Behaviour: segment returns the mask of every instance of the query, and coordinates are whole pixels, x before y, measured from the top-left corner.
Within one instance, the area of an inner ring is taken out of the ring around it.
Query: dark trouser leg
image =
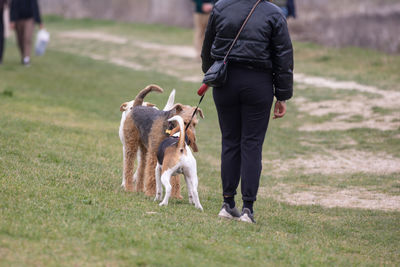
[[[246,201],[251,203],[255,201],[257,195],[262,167],[262,148],[268,126],[273,98],[272,77],[270,73],[254,72],[250,72],[247,78],[250,81],[248,87],[241,91],[241,119],[242,123],[241,134],[241,186],[242,198],[246,207]]]
[[[236,194],[236,190],[239,184],[241,160],[240,151],[241,147],[240,143],[241,137],[241,120],[238,95],[237,97],[227,88],[219,88],[213,90],[214,99],[217,109],[222,138],[221,165],[222,188],[224,197],[232,197]]]
[[[262,148],[269,121],[271,103],[266,102],[258,105],[242,105],[242,128],[241,151],[241,185],[242,199],[245,201],[250,201],[254,202],[256,199],[262,167]]]

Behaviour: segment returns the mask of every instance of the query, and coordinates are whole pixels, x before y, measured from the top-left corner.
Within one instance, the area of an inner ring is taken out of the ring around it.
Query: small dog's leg
[[[191,184],[192,190],[193,202],[194,200],[195,207],[203,211],[203,208],[201,204],[200,203],[197,189],[198,185],[197,169],[195,164],[194,167],[190,168],[187,169],[187,172],[184,173],[187,174],[188,177],[187,182]]]
[[[168,201],[170,197],[171,193],[171,188],[172,188],[170,183],[171,173],[168,169],[167,171],[163,173],[161,177],[161,181],[165,188],[165,193],[164,200],[158,205],[163,206],[164,206],[168,205]]]
[[[141,154],[141,149],[139,148],[137,152],[137,165],[138,167],[135,172],[133,176],[133,183],[136,184],[138,179],[138,175],[141,158],[140,156]]]
[[[171,184],[172,188],[171,195],[173,198],[182,199],[183,199],[182,194],[181,196],[180,185],[180,179],[179,175],[175,175],[171,177]]]
[[[193,189],[192,184],[189,180],[189,177],[185,175],[184,176],[187,187],[189,202],[190,204],[194,204],[193,197],[193,192],[192,194]]]
[[[163,191],[161,179],[161,167],[157,162],[157,166],[155,171],[156,183],[156,196],[154,200],[155,201],[161,201],[162,199],[162,191]]]

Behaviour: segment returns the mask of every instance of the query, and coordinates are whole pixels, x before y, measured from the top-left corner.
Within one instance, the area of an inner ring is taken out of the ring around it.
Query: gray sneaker
[[[252,223],[256,223],[255,219],[254,218],[254,214],[252,213],[251,212],[248,208],[243,208],[242,213],[239,220],[245,222]]]
[[[230,208],[229,204],[224,202],[220,211],[218,215],[219,217],[236,220],[239,220],[240,216],[240,212],[238,211],[236,207],[232,208]]]

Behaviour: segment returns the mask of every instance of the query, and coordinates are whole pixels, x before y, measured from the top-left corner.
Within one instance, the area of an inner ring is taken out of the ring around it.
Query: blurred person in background
[[[269,1],[280,7],[282,11],[286,17],[287,18],[291,17],[296,18],[296,13],[294,0],[271,0]]]
[[[200,61],[200,55],[203,42],[204,38],[205,30],[206,29],[210,13],[212,11],[214,2],[213,0],[192,0],[195,4],[195,9],[193,18],[194,20],[194,44],[196,52],[196,59]]]
[[[41,19],[39,6],[37,0],[12,0],[10,7],[10,27],[15,30],[16,36],[17,41],[21,56],[21,63],[24,65],[29,66],[31,61],[32,42],[35,23],[39,24],[41,29],[44,27]]]
[[[3,13],[4,15],[4,9],[7,4],[7,0],[0,0],[0,66],[2,63],[4,48],[4,40],[5,36],[4,23]]]

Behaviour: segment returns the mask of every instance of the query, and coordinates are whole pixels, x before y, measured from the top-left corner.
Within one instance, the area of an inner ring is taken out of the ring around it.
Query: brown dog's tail
[[[185,144],[185,131],[184,122],[181,116],[177,115],[167,120],[170,121],[177,121],[179,125],[180,130],[180,134],[177,147],[178,147],[178,150],[182,153],[184,152]]]
[[[161,93],[163,92],[163,89],[157,85],[152,84],[150,85],[149,85],[145,88],[139,92],[135,99],[133,107],[134,106],[141,106],[143,103],[144,98],[149,92],[154,91]]]

